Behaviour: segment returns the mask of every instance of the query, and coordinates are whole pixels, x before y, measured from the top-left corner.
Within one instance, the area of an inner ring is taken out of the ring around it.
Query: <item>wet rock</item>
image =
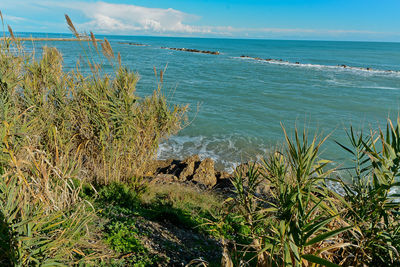
[[[205,185],[209,187],[213,187],[217,183],[217,179],[215,173],[214,166],[214,162],[211,158],[207,158],[201,162],[195,172],[193,176],[192,181]]]

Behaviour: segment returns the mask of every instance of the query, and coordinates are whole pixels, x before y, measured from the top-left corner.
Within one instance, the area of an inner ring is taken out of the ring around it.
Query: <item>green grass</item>
[[[222,207],[218,197],[210,193],[198,192],[192,188],[177,185],[173,186],[155,187],[149,185],[145,191],[140,194],[128,185],[119,183],[115,183],[99,188],[98,194],[94,194],[90,191],[89,195],[82,196],[87,199],[91,199],[99,213],[97,214],[104,222],[104,226],[101,230],[104,234],[104,241],[118,254],[117,258],[122,258],[119,263],[130,264],[139,264],[149,265],[162,262],[165,264],[168,259],[162,259],[156,255],[152,255],[143,245],[140,240],[148,234],[145,232],[139,232],[136,226],[139,220],[145,220],[176,225],[183,229],[190,229],[194,230],[200,234],[208,235],[221,236],[220,232],[216,233],[215,219],[209,210]],[[206,244],[202,244],[200,240],[199,246],[206,250],[211,248]],[[209,206],[205,203],[213,203],[213,206]],[[199,198],[203,200],[199,202]]]

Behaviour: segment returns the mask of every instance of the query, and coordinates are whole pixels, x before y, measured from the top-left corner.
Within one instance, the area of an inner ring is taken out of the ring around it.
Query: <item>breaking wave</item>
[[[232,57],[236,59],[249,60],[256,61],[269,64],[281,65],[295,67],[301,67],[319,69],[327,69],[334,70],[349,71],[366,73],[373,74],[381,74],[387,75],[396,76],[400,77],[400,71],[396,70],[385,70],[375,69],[367,67],[357,67],[345,65],[330,65],[312,64],[296,62],[291,62],[282,60],[257,58],[245,56],[239,57]]]

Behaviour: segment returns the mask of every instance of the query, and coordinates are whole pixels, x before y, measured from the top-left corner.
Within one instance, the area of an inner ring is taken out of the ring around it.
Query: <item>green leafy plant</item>
[[[396,126],[388,119],[386,133],[380,130],[377,135],[373,133],[365,137],[362,133],[356,134],[352,128],[348,133],[350,147],[338,144],[353,156],[354,166],[349,173],[352,179],[352,184],[341,181],[345,190],[343,202],[347,210],[345,218],[356,226],[348,238],[353,245],[349,257],[342,260],[348,264],[357,265],[397,266],[400,262],[400,231],[399,216],[400,204],[397,199],[400,195],[396,192],[400,185],[399,180],[400,138],[399,119]]]
[[[286,152],[274,152],[269,158],[265,158],[261,165],[251,164],[246,173],[239,171],[233,181],[235,197],[230,200],[240,213],[251,230],[249,236],[253,242],[245,246],[246,250],[256,254],[256,266],[301,266],[307,264],[317,264],[331,266],[338,266],[333,263],[336,259],[333,252],[348,245],[344,242],[338,241],[331,244],[332,239],[352,228],[351,226],[340,226],[338,218],[340,214],[334,204],[335,200],[329,195],[329,191],[323,182],[334,170],[324,170],[330,162],[318,159],[320,147],[326,139],[319,141],[314,137],[310,143],[304,131],[301,139],[296,129],[295,134],[295,141],[292,141],[284,131],[286,139]],[[270,185],[270,197],[257,194],[257,187],[266,181]]]

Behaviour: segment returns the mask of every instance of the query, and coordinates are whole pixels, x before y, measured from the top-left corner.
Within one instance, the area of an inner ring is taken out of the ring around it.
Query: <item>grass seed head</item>
[[[80,37],[80,36],[73,23],[72,22],[72,21],[68,15],[66,14],[65,13],[65,18],[68,26],[70,30],[75,36],[75,37],[79,39]]]

